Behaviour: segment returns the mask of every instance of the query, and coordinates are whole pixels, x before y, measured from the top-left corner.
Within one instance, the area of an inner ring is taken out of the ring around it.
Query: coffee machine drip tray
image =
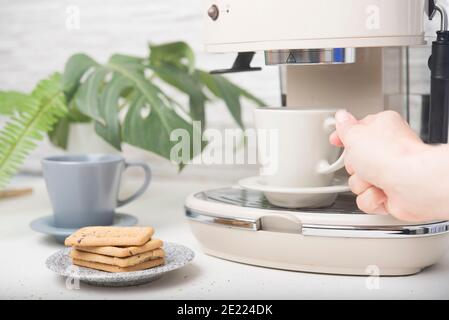
[[[280,269],[309,272],[354,275],[370,275],[374,272],[380,275],[408,275],[416,273],[438,261],[449,247],[449,221],[437,221],[421,224],[405,223],[390,216],[367,215],[357,209],[354,196],[350,194],[342,194],[333,206],[328,208],[295,210],[279,208],[271,205],[260,192],[246,190],[239,188],[225,188],[201,192],[190,196],[186,202],[186,216],[193,232],[207,254],[225,259],[248,264]]]
[[[271,205],[266,199],[261,192],[254,191],[238,188],[225,188],[221,189],[218,189],[206,191],[196,194],[195,197],[202,200],[241,207],[268,210],[275,210],[281,212],[301,212],[297,210],[284,209]],[[303,212],[327,214],[335,214],[339,213],[350,214],[364,214],[358,210],[355,204],[354,196],[350,194],[347,194],[340,197],[332,207],[320,209],[314,209],[300,210]]]

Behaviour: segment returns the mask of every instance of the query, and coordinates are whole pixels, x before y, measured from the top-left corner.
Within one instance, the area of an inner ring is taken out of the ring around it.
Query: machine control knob
[[[214,21],[218,19],[219,15],[219,8],[214,3],[208,10],[208,16]]]

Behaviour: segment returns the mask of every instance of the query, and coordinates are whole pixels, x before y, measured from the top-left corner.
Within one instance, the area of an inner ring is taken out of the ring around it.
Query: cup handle
[[[339,170],[345,167],[345,162],[344,164],[345,156],[346,152],[344,150],[342,154],[339,158],[335,163],[331,164],[326,160],[322,160],[318,165],[317,170],[319,174],[324,174],[322,175],[334,173]],[[327,131],[335,130],[336,122],[335,118],[332,117],[325,120],[323,128]]]
[[[143,169],[145,174],[143,185],[132,195],[126,199],[124,200],[117,200],[117,207],[120,207],[131,202],[140,196],[145,192],[149,185],[151,180],[151,170],[149,166],[144,162],[138,161],[126,161],[125,164],[125,170],[131,167],[139,167]]]

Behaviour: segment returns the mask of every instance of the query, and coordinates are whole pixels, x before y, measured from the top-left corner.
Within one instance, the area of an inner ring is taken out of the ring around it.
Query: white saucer
[[[335,201],[339,193],[342,193],[350,191],[347,181],[344,182],[340,179],[336,179],[333,186],[310,188],[291,188],[270,186],[265,183],[263,177],[257,176],[240,180],[239,185],[245,189],[263,192],[268,201],[272,204],[279,207],[296,209],[301,208],[319,208],[331,206]]]
[[[54,219],[52,215],[48,215],[37,219],[31,222],[30,226],[32,230],[49,235],[53,236],[58,242],[63,243],[66,238],[78,229],[56,227],[54,224]],[[128,214],[116,213],[114,216],[113,226],[132,226],[136,225],[138,221],[136,217]]]

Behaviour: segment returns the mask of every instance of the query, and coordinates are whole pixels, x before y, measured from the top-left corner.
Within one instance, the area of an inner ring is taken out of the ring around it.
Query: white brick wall
[[[100,61],[105,61],[111,53],[119,52],[138,55],[145,55],[148,41],[156,43],[180,40],[187,41],[197,53],[199,67],[210,69],[231,66],[234,55],[212,55],[202,52],[201,31],[202,26],[200,0],[54,0],[0,0],[0,89],[9,89],[30,90],[37,81],[53,71],[62,69],[67,58],[72,54],[78,52],[88,53]],[[263,72],[256,74],[242,74],[230,76],[232,79],[241,84],[271,104],[279,104],[279,88],[276,68],[266,68]],[[66,28],[67,11],[72,5],[80,9],[80,30],[70,30]],[[211,113],[212,119],[223,119],[222,111]],[[263,60],[260,55],[257,62],[262,65]]]

